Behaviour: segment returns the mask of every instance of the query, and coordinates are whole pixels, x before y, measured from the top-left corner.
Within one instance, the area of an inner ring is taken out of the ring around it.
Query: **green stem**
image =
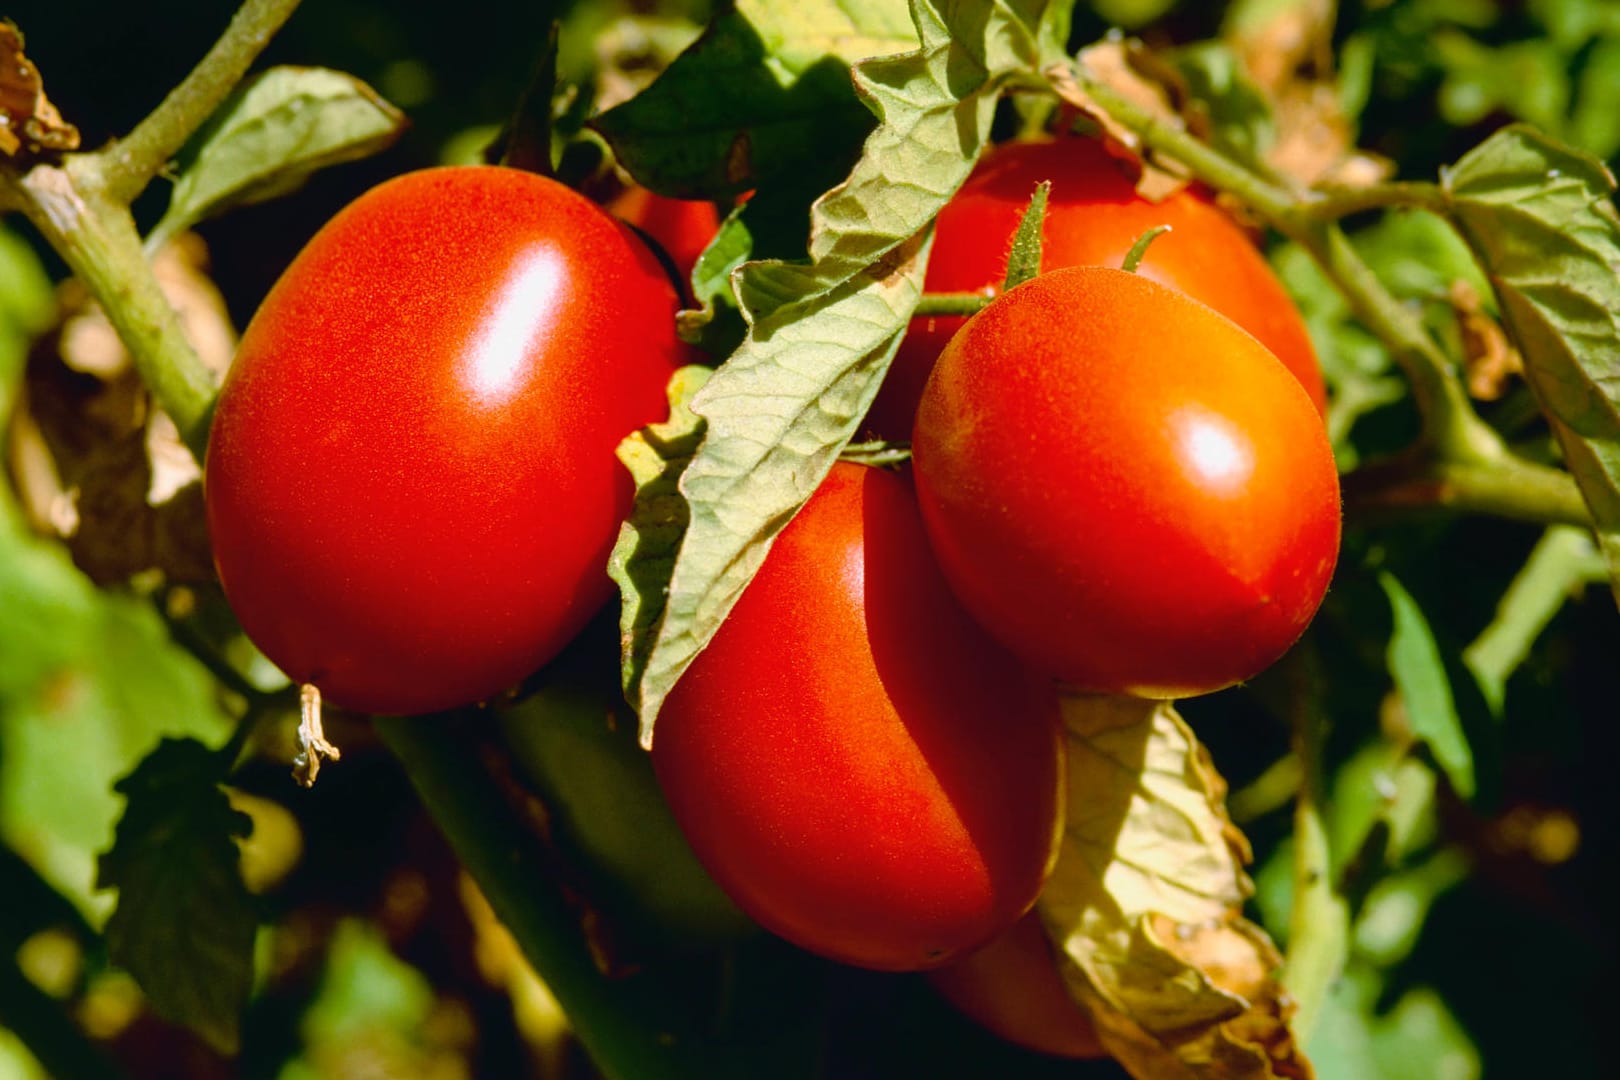
[[[1417,311],[1398,302],[1382,285],[1337,224],[1310,221],[1295,234],[1350,303],[1354,314],[1386,345],[1407,376],[1424,423],[1425,441],[1442,460],[1480,464],[1507,460],[1508,453],[1500,437],[1476,414],[1455,368],[1424,327]]]
[[[1360,188],[1343,188],[1311,193],[1304,205],[1304,212],[1315,221],[1327,222],[1365,211],[1398,208],[1426,209],[1443,214],[1446,210],[1443,193],[1437,185],[1426,182],[1393,182]]]
[[[1499,601],[1493,621],[1461,653],[1466,664],[1476,675],[1493,710],[1501,708],[1507,679],[1525,659],[1538,636],[1580,587],[1607,580],[1607,567],[1589,530],[1569,525],[1555,525],[1548,528]]]
[[[296,9],[300,0],[245,0],[226,30],[195,68],[128,136],[91,156],[110,200],[128,205],[166,165],[236,86],[273,36]]]
[[[1438,462],[1414,463],[1408,459],[1367,466],[1343,478],[1346,517],[1351,518],[1376,518],[1405,512],[1437,510],[1492,515],[1531,523],[1589,525],[1589,511],[1572,478],[1561,470],[1508,458],[1490,465]]]
[[[1066,79],[1078,81],[1080,94],[1069,89],[1070,99],[1083,108],[1087,96],[1140,138],[1144,145],[1186,165],[1197,178],[1240,199],[1279,231],[1301,243],[1345,294],[1357,316],[1384,341],[1408,377],[1424,421],[1424,437],[1435,452],[1445,460],[1483,462],[1506,458],[1507,450],[1496,435],[1474,412],[1454,366],[1424,329],[1418,316],[1400,303],[1380,283],[1332,219],[1353,206],[1348,196],[1330,196],[1315,201],[1263,178],[1187,133],[1179,124],[1146,109],[1103,84],[1086,79],[1080,72],[1059,68],[1052,72],[1055,87],[1064,94]],[[1394,188],[1387,197],[1428,198],[1424,187],[1413,185]]]
[[[427,809],[526,956],[558,1000],[597,1067],[614,1080],[652,1080],[690,1076],[748,1075],[727,1060],[724,1048],[697,1046],[694,1022],[680,1011],[691,999],[676,986],[660,984],[650,971],[610,980],[599,971],[580,927],[579,913],[571,908],[548,868],[539,844],[510,809],[467,735],[456,732],[453,719],[441,716],[377,719],[377,733],[401,763]]]
[[[1291,702],[1295,749],[1301,764],[1299,792],[1295,808],[1293,864],[1294,893],[1289,925],[1288,950],[1281,977],[1297,1007],[1290,1024],[1297,1042],[1306,1046],[1321,1008],[1343,968],[1349,949],[1350,918],[1347,900],[1336,891],[1325,816],[1328,793],[1323,758],[1327,719],[1319,707],[1315,657],[1309,642],[1290,656]]]
[[[141,243],[127,205],[110,198],[96,182],[94,160],[75,157],[63,167],[38,165],[16,183],[24,196],[24,212],[100,304],[134,360],[136,368],[160,407],[173,418],[190,450],[201,460],[216,385],[212,373],[204,366],[183,331],[179,318],[163,293],[143,253]]]
[[[948,316],[969,317],[979,312],[995,298],[996,293],[975,292],[973,293],[925,293],[920,299],[913,313],[914,317],[931,316]]]

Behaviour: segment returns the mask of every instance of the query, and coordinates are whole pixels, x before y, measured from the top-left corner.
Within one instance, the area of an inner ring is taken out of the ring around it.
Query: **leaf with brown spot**
[[[1199,1080],[1307,1080],[1314,1072],[1287,1028],[1291,1010],[1276,976],[1282,959],[1263,931],[1243,918],[1240,910],[1252,887],[1243,868],[1251,852],[1224,809],[1225,784],[1172,704],[1119,697],[1068,697],[1062,703],[1069,749],[1067,816],[1057,864],[1037,908],[1064,957],[1063,973],[1071,992],[1092,1018],[1105,1047],[1136,1077]]]

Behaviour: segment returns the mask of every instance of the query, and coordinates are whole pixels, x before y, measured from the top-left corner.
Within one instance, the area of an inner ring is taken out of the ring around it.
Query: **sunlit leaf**
[[[851,85],[848,65],[853,59],[916,48],[916,35],[907,21],[899,38],[888,20],[874,19],[871,34],[861,33],[835,4],[791,5],[756,3],[717,17],[698,40],[643,92],[597,117],[591,125],[609,141],[620,164],[644,185],[663,194],[691,198],[727,198],[832,160],[844,159],[871,127],[871,117]],[[821,28],[814,36],[801,36],[806,25]],[[889,4],[870,5],[880,14]]]
[[[1615,180],[1600,161],[1524,126],[1502,129],[1460,160],[1442,179],[1455,222],[1491,278],[1504,320],[1524,358],[1526,377],[1546,412],[1594,520],[1616,597],[1620,599],[1620,274],[1620,216],[1613,201]]]
[[[812,219],[808,264],[765,261],[746,264],[733,273],[734,288],[750,330],[744,342],[693,399],[692,410],[707,421],[707,435],[679,481],[691,518],[669,578],[664,618],[651,629],[641,681],[630,695],[642,718],[644,739],[649,739],[659,706],[679,675],[712,635],[764,558],[771,540],[815,489],[866,412],[921,292],[928,238],[924,228],[960,185],[989,133],[999,92],[1008,78],[1039,72],[1042,2],[1025,0],[989,8],[942,5],[953,26],[931,4],[916,4],[923,48],[902,56],[864,61],[855,67],[856,86],[881,120],[848,179],[817,202]]]
[[[1069,758],[1066,822],[1056,867],[1037,905],[1046,927],[1071,962],[1062,965],[1070,990],[1091,1015],[1105,1046],[1135,1077],[1232,1078],[1309,1077],[1312,1071],[1288,1031],[1289,1008],[1275,976],[1281,959],[1264,932],[1243,918],[1241,909],[1252,888],[1243,868],[1250,850],[1224,811],[1225,787],[1199,743],[1169,703],[1105,697],[1068,698],[1063,703]]]
[[[153,233],[165,238],[229,207],[271,198],[298,188],[315,170],[368,156],[388,147],[405,129],[405,116],[364,83],[345,73],[316,68],[273,67],[241,86],[220,108],[186,155],[166,213]]]
[[[243,881],[236,838],[248,835],[252,819],[233,809],[218,782],[223,770],[217,755],[195,740],[166,739],[115,787],[128,801],[112,847],[101,859],[97,886],[118,889],[118,902],[105,930],[110,959],[133,975],[158,1013],[193,1029],[222,1051],[234,1052],[238,1044],[240,1023],[252,985],[254,936],[257,924],[253,901]]]

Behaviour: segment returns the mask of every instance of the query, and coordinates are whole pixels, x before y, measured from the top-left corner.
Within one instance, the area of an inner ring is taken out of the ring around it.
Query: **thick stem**
[[[710,1047],[706,1056],[691,1034],[691,1021],[679,1013],[685,1000],[676,988],[659,984],[649,972],[611,979],[600,972],[573,910],[550,873],[536,842],[507,804],[467,735],[456,733],[452,719],[442,716],[377,719],[377,733],[399,760],[428,811],[523,952],[557,998],[599,1069],[614,1080],[662,1080],[675,1077],[733,1075],[720,1047]]]
[[[1190,135],[1177,123],[1155,114],[1103,84],[1094,82],[1065,67],[1051,71],[1055,88],[1065,94],[1067,80],[1076,80],[1080,94],[1069,87],[1070,100],[1084,109],[1087,96],[1140,138],[1143,144],[1186,165],[1195,177],[1238,198],[1274,227],[1302,244],[1346,295],[1358,317],[1385,342],[1408,377],[1424,420],[1424,436],[1437,455],[1447,460],[1481,462],[1503,459],[1508,455],[1499,437],[1475,414],[1453,365],[1424,329],[1419,319],[1383,287],[1334,221],[1344,213],[1363,208],[1342,193],[1314,200],[1263,178]],[[1430,199],[1428,186],[1385,188],[1378,198]]]
[[[1498,435],[1477,416],[1453,364],[1426,331],[1417,312],[1401,304],[1382,285],[1337,224],[1312,222],[1295,234],[1350,303],[1357,317],[1387,345],[1407,376],[1423,419],[1426,442],[1442,460],[1480,464],[1507,460],[1507,449]]]
[[[1560,470],[1508,458],[1489,465],[1440,462],[1414,463],[1408,458],[1367,466],[1344,478],[1345,515],[1349,518],[1375,518],[1418,511],[1446,510],[1452,512],[1485,514],[1532,523],[1590,525],[1587,507],[1571,476]]]
[[[133,358],[139,374],[161,408],[175,421],[185,441],[200,462],[206,442],[207,425],[216,388],[213,376],[198,357],[143,254],[141,243],[127,206],[108,197],[96,184],[84,182],[83,170],[94,168],[87,158],[77,158],[61,168],[40,164],[19,181],[25,213],[98,301]]]
[[[1294,747],[1301,764],[1300,785],[1295,810],[1293,864],[1294,894],[1287,954],[1281,978],[1297,1008],[1290,1023],[1297,1042],[1307,1044],[1320,1010],[1344,965],[1349,946],[1350,920],[1348,903],[1336,888],[1325,817],[1327,790],[1323,756],[1327,720],[1318,706],[1314,655],[1308,642],[1289,658],[1292,688],[1290,709],[1294,726]]]
[[[1443,194],[1437,185],[1426,182],[1393,182],[1360,188],[1341,188],[1312,193],[1304,204],[1305,212],[1311,219],[1320,222],[1334,221],[1350,215],[1370,210],[1401,208],[1427,209],[1442,214],[1447,210]]]
[[[193,70],[129,135],[91,157],[110,200],[127,205],[135,199],[154,176],[158,174],[236,86],[271,39],[298,6],[299,0],[245,0],[227,29]]]

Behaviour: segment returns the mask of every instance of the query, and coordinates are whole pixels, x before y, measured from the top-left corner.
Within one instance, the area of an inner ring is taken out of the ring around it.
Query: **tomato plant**
[[[1071,996],[1060,975],[1051,943],[1037,916],[1031,912],[994,940],[956,961],[929,973],[928,980],[956,1008],[992,1033],[1008,1041],[1042,1053],[1069,1058],[1094,1058],[1106,1056],[1090,1018]]]
[[[1010,240],[1038,182],[1052,181],[1042,232],[1042,269],[1087,265],[1118,267],[1143,233],[1164,224],[1171,229],[1155,238],[1137,272],[1203,301],[1254,334],[1291,370],[1320,410],[1326,410],[1323,377],[1304,323],[1283,286],[1243,230],[1201,190],[1189,186],[1156,203],[1139,194],[1125,164],[1109,155],[1098,139],[1070,135],[1053,139],[1000,143],[986,152],[967,181],[937,217],[926,283],[930,292],[971,292],[1002,284]],[[867,421],[874,433],[902,438],[909,430],[929,369],[965,319],[955,316],[925,316],[912,321]]]
[[[632,492],[612,453],[622,436],[661,415],[674,348],[675,294],[658,262],[628,230],[584,198],[543,177],[495,167],[458,167],[411,173],[370,190],[326,225],[285,271],[246,331],[219,401],[207,452],[206,499],[217,567],[231,605],[254,642],[290,676],[350,708],[381,712],[425,712],[474,701],[509,686],[555,654],[611,594],[602,566]]]
[[[1301,633],[1319,605],[1335,563],[1339,539],[1339,491],[1331,448],[1309,397],[1263,345],[1212,309],[1175,291],[1122,270],[1085,266],[1043,274],[995,300],[963,327],[941,356],[924,390],[913,445],[920,506],[940,565],[964,604],[1002,641],[1031,663],[1085,689],[1159,697],[1189,696],[1232,685],[1270,665]]]
[[[1058,809],[1061,763],[1053,696],[980,631],[954,602],[927,553],[910,483],[901,476],[847,463],[837,465],[799,515],[784,529],[752,584],[667,702],[652,748],[655,767],[668,802],[702,862],[739,905],[764,926],[808,949],[851,964],[896,971],[930,967],[1001,932],[1030,907],[1049,868]]]

